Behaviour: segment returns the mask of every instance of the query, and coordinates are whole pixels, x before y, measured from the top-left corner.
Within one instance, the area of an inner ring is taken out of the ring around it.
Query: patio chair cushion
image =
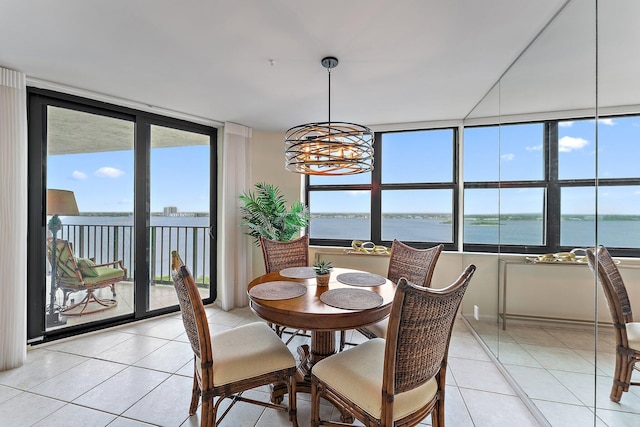
[[[380,417],[382,410],[382,387],[385,349],[385,340],[381,338],[375,338],[357,346],[331,356],[320,361],[313,366],[313,374],[327,384],[340,391],[347,398],[375,417]],[[393,418],[398,419],[414,412],[435,396],[439,387],[434,376],[423,384],[409,391],[395,394]]]
[[[105,266],[103,267],[94,267],[97,274],[95,277],[90,276],[84,278],[85,285],[90,285],[109,280],[114,279],[124,279],[125,271]]]
[[[85,258],[76,258],[76,262],[81,273],[83,277],[95,277],[99,275],[95,267],[95,263],[91,259]]]

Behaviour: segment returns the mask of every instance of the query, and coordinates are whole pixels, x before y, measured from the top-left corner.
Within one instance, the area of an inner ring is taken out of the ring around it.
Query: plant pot
[[[317,286],[328,286],[330,278],[330,273],[327,274],[317,275],[316,276],[316,280]]]

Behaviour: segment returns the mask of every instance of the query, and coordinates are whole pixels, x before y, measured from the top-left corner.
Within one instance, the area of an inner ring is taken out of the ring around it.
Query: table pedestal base
[[[325,358],[335,354],[335,331],[312,331],[311,336],[311,346],[304,344],[297,349],[300,360],[298,367],[296,382],[297,392],[311,393],[311,370],[314,364]],[[275,403],[279,403],[283,401],[283,397],[287,392],[287,388],[285,384],[275,384],[272,388],[272,393],[271,400]],[[350,423],[354,421],[353,416],[336,402],[330,401],[341,413],[341,422]]]

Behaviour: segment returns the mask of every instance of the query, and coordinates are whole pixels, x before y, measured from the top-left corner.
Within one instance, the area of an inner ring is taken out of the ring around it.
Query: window
[[[375,168],[372,173],[341,177],[308,177],[307,198],[312,216],[309,232],[312,244],[348,246],[351,240],[365,240],[387,245],[395,238],[421,248],[444,242],[447,250],[458,250],[458,229],[462,227],[462,250],[521,253],[557,252],[603,244],[619,255],[640,255],[640,158],[640,115],[592,119],[552,120],[528,123],[464,127],[460,166],[458,160],[456,129],[442,129],[378,133],[375,142]],[[460,225],[457,202],[461,190],[464,209]],[[461,166],[462,183],[457,182],[458,171]]]
[[[390,244],[395,238],[419,247],[425,247],[444,242],[449,249],[454,249],[457,229],[455,221],[457,205],[456,176],[456,133],[454,129],[430,130],[380,133],[376,135],[375,169],[372,173],[335,177],[309,176],[307,184],[307,199],[311,214],[309,232],[312,244],[319,244],[348,246],[352,240],[372,241]]]
[[[464,128],[464,167],[463,171],[464,183],[464,220],[463,229],[465,250],[483,250],[500,245],[512,246],[514,251],[526,252],[528,247],[541,247],[546,245],[547,240],[545,219],[546,215],[548,183],[546,179],[547,164],[545,154],[549,151],[544,122],[508,125]]]

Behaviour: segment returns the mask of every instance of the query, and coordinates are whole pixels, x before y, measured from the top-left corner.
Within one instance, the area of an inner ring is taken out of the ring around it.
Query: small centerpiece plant
[[[318,286],[328,286],[329,281],[330,277],[330,273],[333,267],[330,261],[324,260],[317,260],[313,265],[316,275],[316,282]]]

